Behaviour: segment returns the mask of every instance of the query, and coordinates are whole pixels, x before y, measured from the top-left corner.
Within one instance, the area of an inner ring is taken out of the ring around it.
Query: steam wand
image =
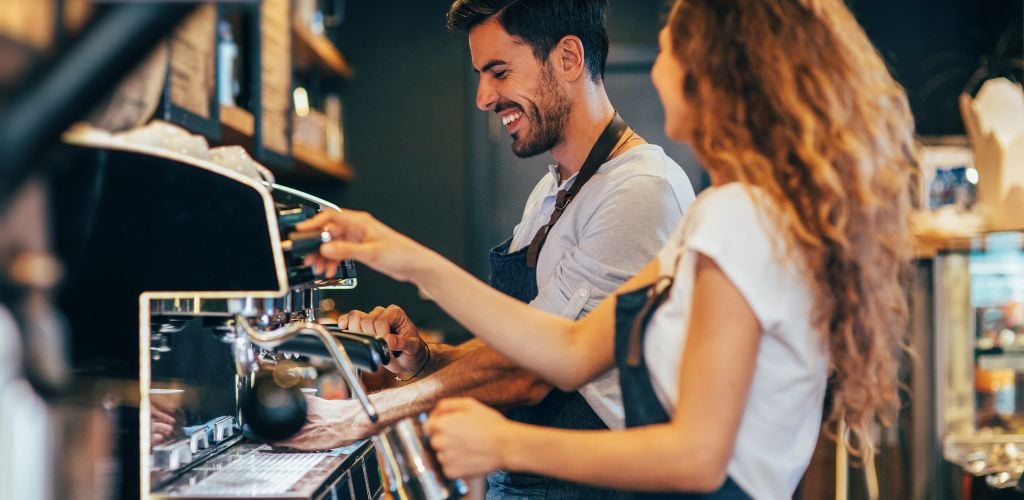
[[[354,365],[344,349],[334,338],[328,330],[318,323],[311,321],[296,322],[273,330],[260,330],[253,327],[243,315],[235,315],[235,322],[239,335],[243,335],[249,338],[251,342],[266,349],[273,349],[296,335],[305,334],[316,336],[325,346],[332,359],[341,372],[342,376],[358,399],[371,422],[377,422],[379,417],[359,379]]]

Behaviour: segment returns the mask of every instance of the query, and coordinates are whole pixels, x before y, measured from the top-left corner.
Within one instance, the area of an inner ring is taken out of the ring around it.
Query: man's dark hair
[[[580,38],[584,50],[586,67],[593,81],[603,78],[609,45],[605,22],[605,12],[609,0],[457,0],[452,4],[447,17],[448,30],[467,32],[494,17],[506,32],[521,39],[530,46],[537,60],[544,61],[562,37],[572,34]]]

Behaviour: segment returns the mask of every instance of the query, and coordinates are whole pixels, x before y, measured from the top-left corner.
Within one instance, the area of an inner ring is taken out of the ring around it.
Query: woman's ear
[[[555,60],[554,61],[556,69],[559,69],[565,80],[570,81],[578,80],[582,76],[586,74],[585,53],[581,39],[574,35],[567,35],[558,42],[554,51]]]

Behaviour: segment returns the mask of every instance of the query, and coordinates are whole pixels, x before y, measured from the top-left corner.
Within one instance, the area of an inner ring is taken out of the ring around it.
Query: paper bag
[[[990,230],[1024,229],[1024,88],[1004,78],[995,78],[984,83],[975,99],[964,93],[960,97],[960,107],[974,155],[974,162],[979,174],[978,191],[978,202],[987,211]]]

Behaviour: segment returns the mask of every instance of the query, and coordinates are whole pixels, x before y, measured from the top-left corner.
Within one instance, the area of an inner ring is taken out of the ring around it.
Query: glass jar
[[[1006,368],[986,370],[979,367],[975,373],[975,387],[977,391],[977,417],[979,426],[992,425],[995,417],[1001,417],[1000,421],[1012,415],[1016,412],[1016,385],[1015,381],[1016,375],[1014,369]]]

